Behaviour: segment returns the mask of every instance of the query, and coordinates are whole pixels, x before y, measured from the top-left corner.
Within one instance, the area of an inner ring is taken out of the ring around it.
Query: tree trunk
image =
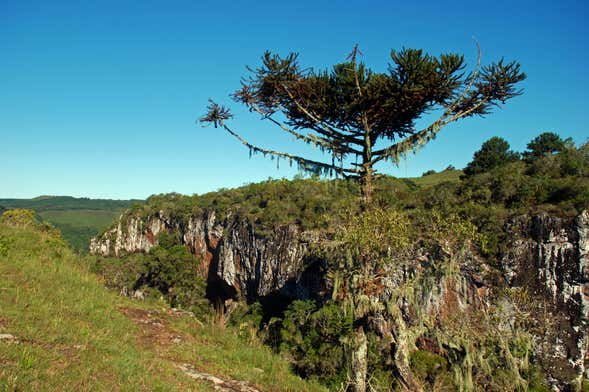
[[[362,184],[362,190],[364,202],[366,206],[370,206],[372,201],[372,193],[373,189],[372,180],[372,168],[366,167],[366,171],[363,173]]]
[[[394,357],[395,365],[401,377],[400,380],[405,390],[415,392],[422,392],[423,389],[419,382],[414,376],[410,366],[409,355],[411,351],[409,347],[414,346],[414,338],[411,337],[401,315],[395,319],[396,345],[396,349]]]
[[[359,326],[354,333],[354,337],[355,341],[353,346],[352,361],[352,390],[355,392],[366,392],[367,360],[367,351],[368,351],[366,334],[363,326]]]
[[[370,136],[370,131],[366,129],[364,138],[363,155],[363,160],[362,164],[363,168],[363,172],[361,176],[362,184],[362,190],[364,201],[366,207],[370,206],[372,199],[372,178],[373,174],[372,159],[372,142]]]

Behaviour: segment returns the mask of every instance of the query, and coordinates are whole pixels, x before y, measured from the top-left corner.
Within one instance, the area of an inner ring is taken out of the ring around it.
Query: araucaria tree
[[[442,54],[436,57],[417,49],[391,50],[391,61],[386,72],[375,72],[359,61],[360,52],[356,46],[345,62],[334,65],[331,69],[317,71],[299,66],[298,54],[292,53],[284,57],[267,52],[263,55],[261,67],[253,69],[249,68],[250,74],[242,82],[242,86],[232,96],[235,101],[243,104],[279,129],[310,145],[315,146],[329,154],[331,159],[319,161],[286,152],[263,148],[250,143],[227,124],[233,116],[227,107],[212,101],[200,122],[223,128],[249,148],[251,153],[259,153],[297,163],[302,170],[322,174],[333,174],[361,179],[365,202],[370,204],[375,165],[382,161],[399,162],[400,157],[432,140],[444,126],[467,117],[488,114],[496,107],[522,92],[514,87],[525,78],[517,62],[498,61],[487,66],[480,66],[480,50],[478,63],[470,73],[465,72],[464,56],[457,54]],[[438,111],[441,115],[424,129],[416,129],[416,120],[431,111]]]

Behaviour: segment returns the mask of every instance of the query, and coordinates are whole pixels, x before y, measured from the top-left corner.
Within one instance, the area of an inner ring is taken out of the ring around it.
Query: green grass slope
[[[460,180],[460,176],[464,173],[460,170],[444,170],[444,171],[427,175],[421,177],[409,178],[409,179],[419,186],[424,187],[435,186],[444,182],[458,183]]]
[[[103,230],[111,224],[113,220],[117,218],[123,210],[140,201],[136,200],[117,200],[78,198],[66,196],[41,196],[33,199],[0,199],[0,213],[2,208],[23,208],[35,211],[44,220],[59,228],[65,240],[76,250],[86,252],[88,248],[90,238]]]
[[[84,266],[88,263],[69,248],[54,229],[27,219],[33,215],[16,213],[8,220],[6,213],[0,220],[0,391],[127,391],[156,390],[167,391],[212,390],[211,384],[191,378],[178,368],[179,364],[190,364],[191,368],[229,380],[242,380],[262,390],[286,391],[322,389],[291,375],[287,362],[255,342],[248,343],[234,330],[220,327],[214,322],[200,321],[187,313],[171,311],[161,302],[140,302],[121,297],[103,287],[102,282]]]

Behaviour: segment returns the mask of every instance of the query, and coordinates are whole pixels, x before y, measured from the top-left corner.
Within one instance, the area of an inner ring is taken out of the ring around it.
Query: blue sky
[[[396,1],[309,1],[289,2],[267,1],[54,1],[0,0],[0,197],[34,197],[42,194],[113,198],[144,198],[151,194],[175,191],[186,194],[201,193],[274,177],[292,177],[297,170],[257,156],[250,158],[247,150],[227,134],[213,128],[201,128],[194,121],[204,113],[208,98],[231,104],[236,114],[232,125],[256,144],[301,153],[309,151],[230,102],[226,95],[236,89],[247,65],[258,65],[260,55],[267,49],[283,54],[296,50],[303,64],[320,69],[343,60],[354,44],[359,43],[366,63],[377,70],[385,70],[391,48],[420,47],[431,53],[463,52],[471,65],[476,61],[475,36],[483,50],[483,64],[503,58],[518,60],[529,77],[522,85],[526,92],[489,117],[469,119],[445,128],[436,140],[397,167],[389,165],[380,169],[396,176],[417,176],[427,169],[440,170],[451,164],[463,168],[484,140],[496,135],[506,138],[515,150],[522,150],[530,139],[544,131],[554,131],[581,144],[589,136],[586,123],[589,51],[588,4],[582,1],[534,1],[454,2],[424,1],[418,6]]]

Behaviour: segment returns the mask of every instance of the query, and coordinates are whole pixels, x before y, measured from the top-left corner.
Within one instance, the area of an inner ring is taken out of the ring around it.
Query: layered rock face
[[[585,211],[574,219],[565,219],[542,215],[532,217],[524,216],[512,220],[507,227],[508,240],[507,251],[501,260],[507,283],[512,287],[522,287],[527,289],[534,314],[530,315],[537,331],[537,353],[552,381],[589,378],[588,336],[589,332],[589,211]]]
[[[116,226],[101,236],[91,240],[90,253],[106,256],[119,256],[126,253],[147,252],[156,244],[158,234],[162,232],[177,232],[192,253],[200,258],[202,276],[207,278],[210,286],[218,296],[225,298],[243,297],[256,298],[278,293],[295,298],[305,298],[310,295],[308,287],[301,282],[309,280],[302,275],[306,264],[305,255],[307,247],[306,234],[301,232],[296,225],[288,225],[279,227],[266,237],[257,236],[254,227],[248,222],[230,216],[219,222],[213,212],[190,218],[187,223],[180,223],[169,218],[163,210],[156,214],[143,219],[132,217],[124,221],[122,217]]]
[[[505,286],[522,290],[527,294],[529,325],[535,340],[535,356],[546,372],[552,385],[559,390],[568,390],[566,385],[578,385],[583,377],[589,378],[589,212],[585,211],[573,220],[545,215],[516,217],[507,223],[506,230],[507,238],[499,268],[503,276]],[[200,269],[216,296],[223,299],[244,297],[254,299],[275,294],[302,299],[319,295],[321,280],[317,264],[307,258],[307,249],[314,239],[295,225],[287,225],[276,228],[269,236],[258,236],[253,225],[249,221],[230,216],[219,220],[212,211],[181,222],[171,218],[163,211],[144,218],[132,217],[121,218],[115,227],[91,242],[90,253],[113,257],[134,252],[147,252],[157,243],[157,235],[162,232],[178,233],[186,246],[201,259]],[[377,328],[394,332],[406,328],[395,324],[401,322],[412,323],[411,313],[435,313],[438,320],[450,318],[458,310],[472,307],[483,309],[490,303],[490,294],[495,288],[485,277],[485,263],[473,254],[466,254],[458,262],[458,271],[453,276],[432,280],[427,289],[423,289],[418,304],[422,309],[414,309],[408,304],[401,309],[404,319],[390,320]],[[392,271],[384,281],[391,292],[405,283],[409,276],[426,275],[432,260],[424,256],[408,261],[405,267]],[[427,341],[422,339],[422,345],[427,346]]]

